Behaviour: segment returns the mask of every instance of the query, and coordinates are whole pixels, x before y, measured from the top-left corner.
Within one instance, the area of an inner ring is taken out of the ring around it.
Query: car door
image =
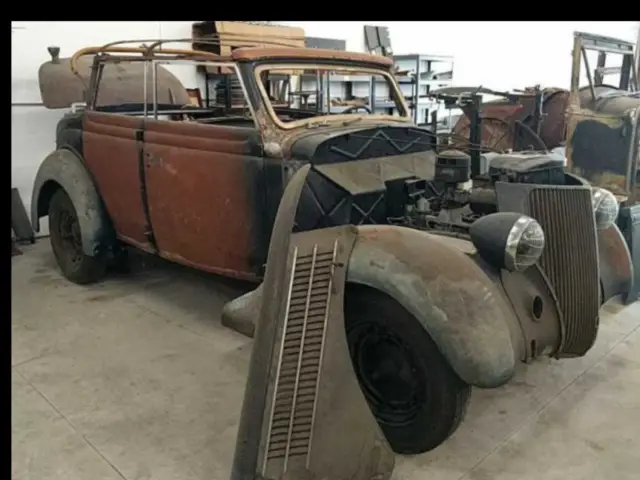
[[[144,202],[145,198],[141,189],[141,179],[140,172],[142,148],[142,133],[143,118],[93,111],[86,111],[84,115],[83,138],[83,156],[96,183],[119,238],[146,251],[153,251],[154,247],[150,239],[148,222]]]
[[[237,278],[256,279],[261,269],[260,256],[261,246],[264,242],[264,206],[263,161],[260,156],[261,148],[257,128],[202,124],[196,122],[146,119],[144,129],[144,163],[147,197],[151,226],[157,248],[161,256],[200,269]]]

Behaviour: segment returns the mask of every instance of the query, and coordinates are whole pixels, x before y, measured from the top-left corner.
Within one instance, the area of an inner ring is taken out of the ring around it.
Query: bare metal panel
[[[69,108],[72,103],[86,102],[86,93],[89,87],[93,56],[79,57],[77,65],[78,76],[71,71],[69,58],[61,58],[56,62],[48,61],[41,65],[38,74],[42,101],[45,107],[50,109]],[[142,62],[105,63],[104,68],[98,91],[97,106],[131,103],[144,103],[144,70],[146,63]],[[187,91],[178,78],[167,69],[158,65],[157,80],[158,104],[188,105],[190,101]],[[150,65],[147,77],[147,103],[153,102],[153,87],[151,69]]]

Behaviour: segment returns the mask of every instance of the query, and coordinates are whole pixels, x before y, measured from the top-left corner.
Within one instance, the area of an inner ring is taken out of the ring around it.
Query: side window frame
[[[228,61],[204,61],[173,59],[154,59],[145,61],[146,66],[145,70],[144,89],[145,99],[147,94],[146,89],[148,84],[149,66],[151,71],[151,85],[153,86],[152,99],[152,107],[151,112],[147,111],[147,104],[145,103],[144,119],[149,119],[158,120],[157,69],[157,65],[191,65],[195,68],[200,66],[205,67],[230,68],[239,80],[250,115],[255,128],[259,131],[259,124],[256,117],[256,113],[241,74],[236,63]]]

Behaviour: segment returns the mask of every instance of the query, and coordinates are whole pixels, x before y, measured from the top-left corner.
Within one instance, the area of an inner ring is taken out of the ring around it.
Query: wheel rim
[[[74,267],[82,260],[82,242],[79,223],[75,213],[66,209],[59,212],[59,219],[57,227],[58,238],[61,251],[66,258]]]
[[[373,413],[380,422],[390,426],[403,426],[413,421],[420,411],[427,399],[426,392],[427,373],[408,345],[394,332],[375,323],[365,322],[353,326],[348,331],[348,339],[356,373]]]

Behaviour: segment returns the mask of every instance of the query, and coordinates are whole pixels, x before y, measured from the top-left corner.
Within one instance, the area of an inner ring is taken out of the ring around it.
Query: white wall
[[[454,82],[458,85],[481,85],[496,89],[520,88],[537,84],[547,86],[568,87],[570,74],[570,55],[573,31],[579,30],[617,37],[636,42],[638,22],[370,22],[376,25],[388,25],[395,54],[424,53],[453,55],[455,59]],[[40,103],[37,73],[39,66],[48,59],[47,46],[55,45],[61,47],[61,56],[68,56],[82,47],[101,44],[120,39],[171,38],[188,38],[191,34],[191,21],[174,22],[12,22],[12,62],[12,186],[18,188],[26,208],[30,208],[32,184],[38,165],[54,147],[55,124],[64,112],[37,107],[15,105],[21,103]],[[303,27],[307,35],[345,39],[349,50],[364,51],[363,28],[366,22],[276,22]],[[191,67],[174,67],[173,70],[188,87],[196,87],[195,70]]]
[[[454,82],[461,86],[481,85],[498,90],[521,88],[537,84],[568,88],[570,79],[570,57],[574,31],[582,31],[615,37],[636,43],[638,36],[638,21],[617,22],[383,22],[374,21],[370,22],[276,22],[305,28],[305,35],[335,38],[347,40],[347,50],[364,51],[364,24],[388,26],[394,54],[417,53],[451,55],[455,57]]]

